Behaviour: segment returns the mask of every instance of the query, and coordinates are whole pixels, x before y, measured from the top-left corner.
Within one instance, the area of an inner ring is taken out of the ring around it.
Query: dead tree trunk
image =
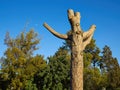
[[[71,30],[72,30],[70,35],[65,34],[65,35],[59,33],[54,30],[48,25],[45,23],[44,22],[44,27],[52,33],[52,34],[61,39],[68,40],[70,40],[71,44],[70,42],[71,46],[71,70],[70,68],[71,74],[71,90],[83,90],[83,50],[85,49],[86,45],[88,45],[90,42],[93,35],[94,31],[96,27],[95,25],[92,25],[90,29],[86,32],[84,32],[81,30],[80,23],[80,14],[79,12],[75,12],[74,14],[74,11],[70,9],[69,11],[68,9],[68,18],[71,26]]]

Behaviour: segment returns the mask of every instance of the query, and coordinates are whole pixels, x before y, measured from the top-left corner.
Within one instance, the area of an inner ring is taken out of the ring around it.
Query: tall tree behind
[[[22,32],[19,36],[14,39],[12,39],[9,35],[9,33],[7,33],[5,39],[5,43],[7,46],[8,47],[5,53],[5,57],[4,62],[2,65],[2,77],[3,79],[8,81],[9,82],[8,89],[11,90],[9,89],[19,90],[23,89],[28,85],[27,83],[29,82],[28,79],[31,80],[33,76],[37,71],[37,68],[41,68],[42,64],[44,67],[45,63],[43,60],[43,57],[38,55],[38,56],[33,57],[32,54],[33,56],[33,51],[37,50],[38,49],[37,46],[38,42],[39,44],[39,40],[37,36],[37,32],[36,34],[33,30],[30,30],[30,31],[26,33]]]
[[[106,86],[107,90],[114,90],[114,89],[119,87],[120,83],[120,68],[118,62],[119,61],[115,58],[113,58],[112,53],[112,52],[108,46],[105,46],[103,49],[103,53],[102,51],[103,55],[102,58],[100,62],[100,65],[102,73],[106,73],[107,75],[107,88]]]
[[[70,90],[70,55],[66,49],[63,47],[65,46],[61,47],[60,47],[56,53],[54,55],[49,57],[48,59],[49,61],[47,66],[44,70],[40,71],[41,72],[37,75],[36,75],[35,79],[36,83],[38,83],[37,87],[38,87],[39,90]]]
[[[84,90],[99,90],[101,88],[100,84],[102,81],[101,82],[102,79],[100,71],[98,67],[98,62],[100,61],[100,57],[99,53],[100,55],[100,50],[97,46],[94,39],[92,39],[89,45],[87,45],[84,51]]]

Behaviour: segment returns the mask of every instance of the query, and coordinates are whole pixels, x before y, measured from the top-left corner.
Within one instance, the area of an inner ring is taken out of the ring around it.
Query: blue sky
[[[118,58],[120,64],[120,15],[120,0],[0,0],[0,57],[3,56],[4,51],[6,50],[6,46],[4,44],[4,40],[5,34],[8,30],[10,33],[11,37],[16,37],[20,32],[24,31],[24,27],[25,27],[27,22],[27,27],[26,31],[29,31],[29,29],[34,28],[35,31],[38,32],[41,39],[41,40],[39,45],[40,49],[34,53],[37,53],[42,54],[46,57],[54,54],[64,41],[57,38],[56,38],[51,34],[43,27],[43,23],[46,22],[56,30],[57,32],[65,34],[66,32],[70,30],[70,27],[67,16],[67,11],[68,9],[72,9],[75,11],[79,11],[81,14],[81,26],[84,31],[87,31],[92,24],[94,24],[97,26],[96,30],[94,34],[94,38],[96,41],[97,46],[101,49],[106,45],[108,45],[111,49],[113,53],[113,56]]]

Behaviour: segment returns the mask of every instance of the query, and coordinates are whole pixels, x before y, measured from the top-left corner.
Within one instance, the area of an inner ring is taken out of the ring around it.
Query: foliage
[[[0,60],[2,60],[2,67],[0,71],[0,90],[70,90],[70,42],[67,40],[62,47],[60,47],[56,53],[52,56],[48,57],[48,62],[45,61],[43,56],[41,55],[34,55],[34,51],[38,49],[37,45],[39,42],[39,40],[36,33],[32,30],[31,29],[28,33],[23,32],[18,36],[14,39],[10,37],[9,33],[7,33],[5,39],[5,43],[7,46],[7,48],[5,52],[3,57]],[[110,47],[106,46],[103,49],[101,53],[100,49],[97,46],[94,39],[92,39],[91,43],[86,47],[83,54],[84,56],[84,90],[102,90],[100,89],[104,88],[107,90],[119,90],[120,82],[120,65],[118,64],[118,60],[112,56],[112,52],[110,49]],[[68,32],[68,36],[70,33],[72,32]]]
[[[45,61],[44,61],[42,56],[40,55],[33,56],[33,51],[37,50],[38,49],[37,46],[38,42],[39,44],[39,39],[37,37],[37,33],[36,33],[32,30],[31,30],[27,33],[22,32],[19,36],[14,39],[10,38],[9,34],[8,33],[6,34],[5,43],[7,46],[8,47],[5,53],[5,56],[4,61],[2,65],[2,78],[10,83],[8,84],[7,88],[10,90],[11,89],[17,90],[15,89],[19,90],[24,89],[26,86],[27,88],[26,83],[30,82],[29,80],[31,80],[31,79],[38,70],[44,68],[46,64]],[[31,83],[32,85],[32,80],[31,82]]]
[[[107,77],[107,84],[106,88],[109,90],[114,90],[114,89],[119,87],[120,83],[120,67],[118,63],[118,60],[117,59],[112,57],[112,52],[108,46],[105,46],[103,49],[103,53],[102,51],[103,54],[100,62],[100,66],[102,71],[102,73],[106,73]]]
[[[84,51],[84,90],[99,90],[101,88],[100,84],[102,81],[102,77],[100,71],[100,69],[98,67],[98,63],[100,60],[100,54],[99,56],[100,52],[100,49],[96,46],[95,42],[96,41],[92,39],[90,44],[88,45],[87,46]]]
[[[56,54],[48,58],[49,61],[47,66],[45,70],[41,71],[38,75],[37,81],[39,77],[39,81],[42,79],[42,82],[39,83],[41,84],[37,85],[41,87],[39,87],[40,89],[41,90],[68,90],[70,87],[69,88],[70,84],[70,56],[67,50],[66,50],[62,47],[60,47],[56,53],[54,53]]]
[[[28,80],[25,86],[25,90],[38,90],[35,84],[34,85],[32,81],[34,80]]]

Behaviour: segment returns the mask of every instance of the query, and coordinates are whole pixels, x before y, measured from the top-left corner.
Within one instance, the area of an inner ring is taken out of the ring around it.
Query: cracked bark
[[[80,19],[81,17],[79,12],[75,12],[71,9],[69,9],[68,12],[68,17],[71,27],[72,32],[71,35],[68,36],[68,35],[61,34],[57,32],[53,29],[46,23],[43,24],[45,28],[49,31],[55,36],[61,39],[67,40],[68,39],[70,40],[71,44],[71,66],[70,70],[71,74],[71,90],[83,90],[83,51],[85,48],[90,42],[92,38],[94,31],[96,27],[95,24],[94,26],[93,24],[87,32],[83,32],[80,26]]]

